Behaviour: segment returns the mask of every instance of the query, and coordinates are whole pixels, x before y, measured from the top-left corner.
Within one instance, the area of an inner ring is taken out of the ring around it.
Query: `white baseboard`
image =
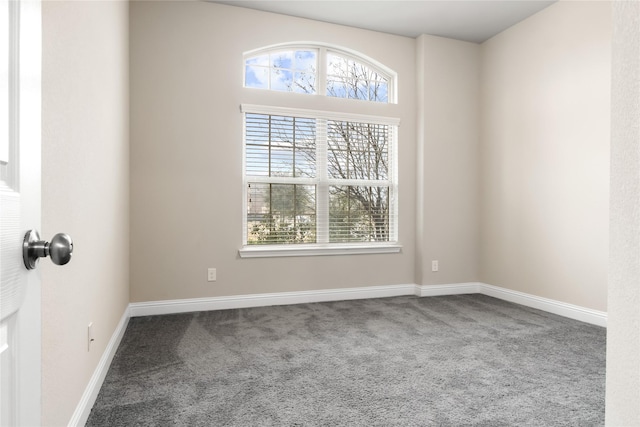
[[[129,313],[131,317],[241,308],[347,300],[377,298],[406,295],[416,295],[422,297],[468,294],[478,293],[541,310],[569,318],[600,326],[606,327],[607,313],[503,288],[477,282],[436,285],[417,285],[413,284],[305,291],[204,298],[143,302],[130,304]]]
[[[570,304],[511,290],[482,283],[479,287],[479,292],[482,294],[537,309],[598,326],[607,327],[607,313]]]
[[[377,298],[407,295],[417,295],[417,287],[413,284],[400,285],[379,286],[352,288],[290,292],[219,297],[159,301],[135,303],[130,304],[130,317],[166,314],[254,307],[280,305],[347,300]]]
[[[416,295],[421,297],[438,296],[454,295],[467,294],[480,293],[480,288],[481,284],[476,282],[470,282],[468,283],[436,285],[426,285],[416,286],[417,290]]]
[[[129,307],[127,307],[124,312],[89,382],[68,424],[69,427],[80,427],[85,425],[105,378],[117,349],[119,346],[127,326],[130,317],[129,312]]]

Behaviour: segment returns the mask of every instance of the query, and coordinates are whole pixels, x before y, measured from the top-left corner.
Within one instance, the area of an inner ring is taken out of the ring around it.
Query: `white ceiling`
[[[427,34],[480,43],[541,10],[555,2],[542,0],[404,0],[294,0],[256,0],[252,1],[238,0],[208,0],[214,2],[345,25],[415,38],[421,34]]]

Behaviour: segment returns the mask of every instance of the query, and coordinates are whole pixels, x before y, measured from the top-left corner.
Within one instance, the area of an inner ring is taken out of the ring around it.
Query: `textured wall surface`
[[[418,210],[416,227],[417,237],[416,283],[422,285],[473,282],[478,280],[479,238],[478,162],[479,134],[479,82],[480,46],[476,44],[422,34],[417,40],[417,51],[418,141],[416,197]],[[439,272],[432,272],[431,260],[439,260]]]
[[[480,282],[606,312],[608,255],[609,191],[611,6],[608,2],[569,2],[556,3],[482,44],[481,92],[480,201],[481,209]]]
[[[614,26],[613,49],[611,184],[610,268],[608,297],[609,303],[607,338],[607,363],[606,424],[610,426],[640,426],[640,118],[640,2],[616,1],[613,7]]]
[[[128,124],[128,4],[124,2],[101,1],[91,2],[63,1],[45,1],[43,6],[42,225],[42,236],[49,239],[58,232],[69,233],[74,241],[74,253],[71,262],[63,267],[56,266],[48,261],[39,263],[42,274],[43,426],[67,425],[129,301],[129,173]],[[87,347],[87,326],[93,321],[95,340],[89,353]]]

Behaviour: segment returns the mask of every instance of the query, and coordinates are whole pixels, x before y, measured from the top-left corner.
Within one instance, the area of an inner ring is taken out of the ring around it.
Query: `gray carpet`
[[[605,329],[480,295],[436,297],[406,297],[242,309],[132,318],[89,418],[87,426],[462,426],[589,426],[604,425],[605,351]]]

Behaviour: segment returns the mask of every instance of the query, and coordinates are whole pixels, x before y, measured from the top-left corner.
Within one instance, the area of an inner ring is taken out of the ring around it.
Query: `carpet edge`
[[[484,295],[515,303],[558,315],[575,320],[606,328],[607,324],[607,313],[571,304],[512,290],[482,283],[480,286],[480,292]]]
[[[204,311],[296,304],[348,300],[378,298],[409,295],[420,295],[416,284],[400,284],[394,285],[348,288],[257,294],[202,298],[157,301],[130,303],[129,307],[131,317]]]
[[[598,326],[607,327],[607,313],[583,307],[479,282],[434,285],[401,284],[397,285],[378,286],[272,293],[202,298],[137,302],[128,304],[130,317],[229,309],[334,301],[390,297],[408,295],[423,297],[469,294],[477,293],[537,309]]]

